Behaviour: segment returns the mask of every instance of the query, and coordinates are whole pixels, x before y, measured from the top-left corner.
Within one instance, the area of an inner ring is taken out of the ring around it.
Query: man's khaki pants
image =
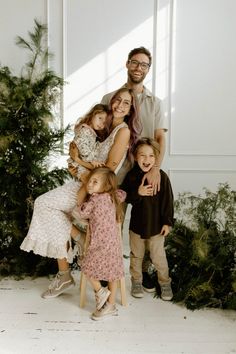
[[[171,283],[171,279],[169,276],[169,270],[164,246],[165,238],[164,236],[160,235],[153,236],[148,239],[142,239],[139,235],[135,233],[130,230],[129,232],[130,250],[130,269],[131,279],[138,282],[142,282],[142,264],[145,252],[145,248],[146,249],[150,250],[150,256],[151,260],[157,271],[158,281],[160,285],[169,284]]]

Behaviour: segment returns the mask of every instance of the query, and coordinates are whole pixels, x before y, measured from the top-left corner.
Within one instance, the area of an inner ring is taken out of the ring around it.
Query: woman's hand
[[[72,159],[77,162],[77,161],[79,158],[79,152],[77,147],[74,141],[72,141],[69,145],[69,154]]]
[[[98,161],[93,161],[95,160],[89,162],[93,165],[94,168],[105,166],[105,163]]]
[[[72,176],[73,177],[77,177],[77,167],[75,167],[70,164],[68,164],[68,170]]]
[[[88,180],[88,177],[90,172],[88,171],[86,171],[81,174],[79,180],[83,183],[81,184],[86,184]]]
[[[86,168],[87,169],[91,170],[91,169],[95,168],[92,164],[91,162],[83,161],[80,157],[79,151],[77,146],[76,145],[74,141],[72,141],[69,146],[69,154],[72,159],[78,164]]]

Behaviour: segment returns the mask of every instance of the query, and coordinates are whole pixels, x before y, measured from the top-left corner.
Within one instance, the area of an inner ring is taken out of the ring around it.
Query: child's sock
[[[61,274],[62,276],[67,274],[70,273],[70,269],[64,271],[60,271],[58,272],[60,276]]]
[[[76,242],[77,242],[81,239],[81,235],[79,232],[74,238],[73,236],[73,240]]]

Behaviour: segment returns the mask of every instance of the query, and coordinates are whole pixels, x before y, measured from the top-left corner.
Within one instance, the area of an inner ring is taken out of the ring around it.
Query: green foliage
[[[174,227],[167,239],[167,254],[171,275],[174,294],[174,301],[184,303],[186,307],[193,310],[203,307],[215,307],[232,309],[236,309],[236,220],[235,215],[236,203],[236,192],[231,190],[228,184],[220,184],[216,193],[213,193],[206,189],[204,196],[194,196],[188,193],[182,193],[176,202],[176,209],[177,219]]]
[[[22,69],[20,76],[15,76],[8,67],[0,67],[0,191],[1,199],[0,222],[0,274],[7,274],[11,273],[20,274],[24,272],[32,273],[39,268],[40,258],[20,251],[19,246],[26,235],[32,215],[33,203],[36,197],[62,183],[67,175],[66,169],[55,169],[49,171],[48,165],[48,157],[61,151],[64,135],[67,129],[57,129],[55,122],[54,109],[60,98],[60,94],[64,81],[53,72],[47,68],[48,50],[46,43],[47,33],[47,28],[35,20],[34,33],[29,32],[30,41],[17,37],[17,44],[29,51],[29,61]]]

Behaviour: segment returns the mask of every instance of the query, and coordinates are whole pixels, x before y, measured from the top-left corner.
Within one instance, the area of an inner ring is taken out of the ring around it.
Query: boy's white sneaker
[[[131,295],[136,298],[143,298],[144,294],[143,289],[141,282],[136,281],[132,280],[131,289]]]
[[[170,301],[173,297],[173,293],[171,287],[171,285],[169,284],[163,284],[165,285],[160,285],[161,289],[161,298],[165,301]]]

